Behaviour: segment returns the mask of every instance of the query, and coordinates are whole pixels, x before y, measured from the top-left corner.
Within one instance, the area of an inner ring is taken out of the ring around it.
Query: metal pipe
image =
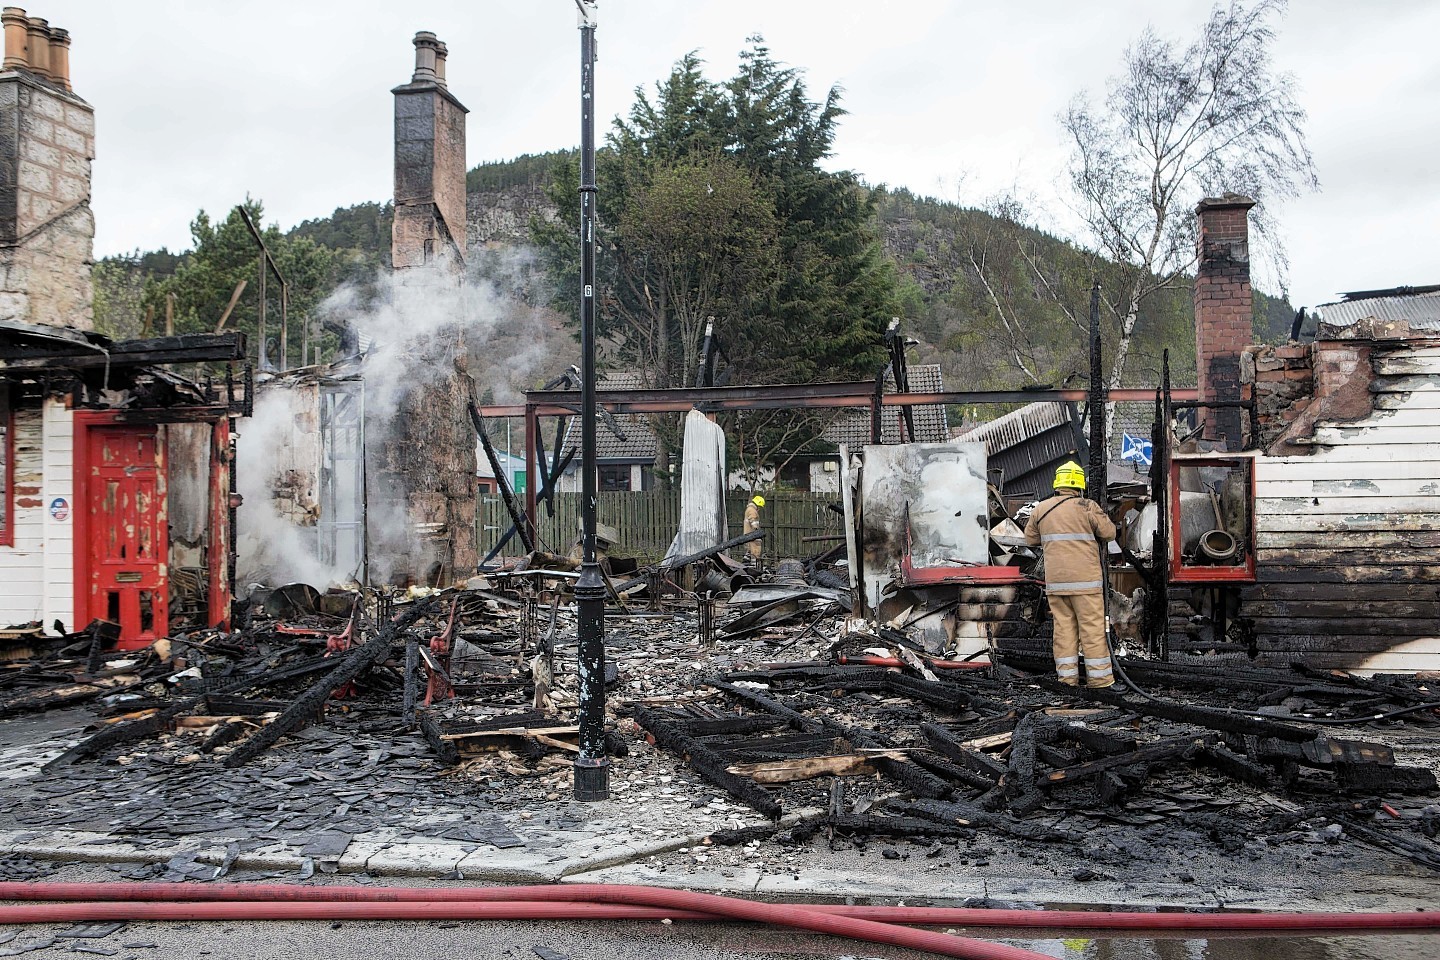
[[[582,521],[582,563],[575,589],[578,625],[579,729],[579,752],[572,765],[574,798],[580,801],[608,800],[608,761],[604,739],[605,689],[604,609],[606,592],[596,553],[597,466],[596,460],[595,277],[596,208],[597,196],[594,121],[594,70],[596,51],[597,6],[595,0],[576,0],[581,41],[581,146],[580,150],[581,332]]]

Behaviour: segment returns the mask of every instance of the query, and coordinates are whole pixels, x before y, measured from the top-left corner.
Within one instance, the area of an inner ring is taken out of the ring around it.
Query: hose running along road
[[[445,888],[314,886],[290,884],[48,883],[0,882],[0,900],[83,902],[0,907],[0,923],[65,922],[140,919],[131,912],[136,905],[163,908],[170,916],[151,916],[143,919],[502,919],[506,918],[642,920],[664,918],[694,920],[758,919],[720,912],[717,903],[777,908],[782,906],[643,886],[584,884],[557,886],[466,887]],[[1227,913],[1171,913],[789,904],[797,910],[856,920],[909,925],[1096,931],[1186,931],[1199,933],[1292,932],[1404,933],[1440,930],[1440,912],[1352,913],[1327,912]],[[650,894],[668,894],[665,904],[642,905]],[[985,956],[993,954],[965,953],[951,956]],[[1024,951],[1000,955],[1035,956]]]
[[[475,888],[473,892],[490,900],[434,902],[338,901],[288,902],[265,898],[263,886],[241,885],[246,895],[225,901],[180,903],[146,899],[100,902],[40,903],[0,906],[0,924],[94,921],[407,919],[566,919],[577,917],[576,906],[607,906],[603,919],[620,919],[612,911],[628,905],[706,913],[717,919],[753,921],[971,960],[1047,960],[1045,955],[1024,949],[785,904],[770,904],[696,892],[627,885],[579,884],[567,888],[529,887]],[[4,888],[28,887],[30,900],[46,897],[47,890],[76,884],[3,884]],[[127,885],[79,885],[91,887]]]

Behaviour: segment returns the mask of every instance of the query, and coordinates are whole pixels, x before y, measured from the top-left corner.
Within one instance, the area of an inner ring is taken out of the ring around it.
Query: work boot
[[[1086,688],[1096,689],[1112,687],[1115,682],[1113,678],[1105,678],[1104,680],[1098,681],[1086,681]]]

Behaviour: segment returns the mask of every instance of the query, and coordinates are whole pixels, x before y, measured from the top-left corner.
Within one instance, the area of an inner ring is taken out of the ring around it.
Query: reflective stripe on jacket
[[[1063,490],[1035,506],[1025,530],[1027,544],[1043,547],[1047,594],[1071,595],[1102,592],[1102,575],[1097,544],[1115,539],[1115,526],[1096,503],[1081,496],[1078,491]]]

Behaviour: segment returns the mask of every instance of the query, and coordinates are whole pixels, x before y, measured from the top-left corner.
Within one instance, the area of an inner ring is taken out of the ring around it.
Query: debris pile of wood
[[[822,805],[828,812],[801,825],[800,833],[942,837],[986,832],[1035,841],[1081,842],[1085,824],[1173,825],[1232,837],[1285,836],[1316,817],[1343,835],[1440,870],[1440,847],[1432,839],[1438,789],[1433,769],[1400,763],[1384,735],[1399,724],[1436,726],[1436,698],[1422,682],[1191,664],[1125,663],[1132,675],[1154,684],[1148,694],[1066,688],[1051,678],[1051,665],[1015,656],[991,671],[836,665],[821,661],[730,673],[707,683],[735,706],[728,712],[706,705],[636,711],[635,718],[657,745],[681,754],[704,779],[774,820],[788,810]],[[861,807],[846,805],[843,784],[885,784],[883,799],[866,796]]]

